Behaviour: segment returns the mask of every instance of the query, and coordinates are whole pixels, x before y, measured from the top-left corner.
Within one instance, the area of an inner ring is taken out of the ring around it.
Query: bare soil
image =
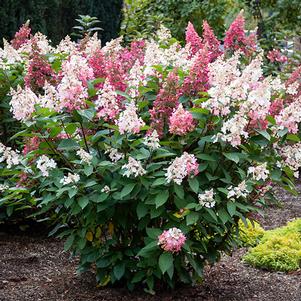
[[[63,243],[55,239],[50,239],[40,235],[35,236],[39,229],[35,229],[35,233],[19,234],[12,231],[0,231],[0,301],[80,301],[101,300],[105,301],[120,300],[128,301],[183,300],[198,300],[213,301],[217,300],[234,301],[301,301],[301,270],[289,274],[259,270],[242,263],[241,258],[247,249],[240,249],[233,252],[232,256],[223,256],[222,260],[214,266],[206,268],[204,282],[198,286],[179,288],[172,292],[161,292],[155,296],[151,296],[139,291],[130,294],[125,289],[117,288],[97,288],[94,274],[90,271],[81,275],[76,275],[77,258],[71,258],[69,253],[63,252]],[[293,219],[301,216],[301,196],[293,197],[278,188],[277,192],[281,201],[280,206],[275,206],[266,210],[264,217],[259,220],[265,229],[269,229],[281,226]]]

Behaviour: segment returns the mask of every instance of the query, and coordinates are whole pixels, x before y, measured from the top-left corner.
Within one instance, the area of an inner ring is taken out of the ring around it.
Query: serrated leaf
[[[196,177],[192,177],[194,178],[189,178],[188,181],[189,185],[193,192],[198,193],[199,187],[199,183]]]
[[[236,210],[236,204],[234,202],[230,201],[228,201],[227,204],[227,209],[231,217],[235,214]]]
[[[197,222],[199,218],[199,214],[196,212],[192,212],[186,216],[186,221],[187,225],[192,225],[196,223],[197,223]]]
[[[82,209],[83,209],[88,205],[89,201],[90,200],[86,197],[81,197],[80,199],[79,197],[78,203],[81,208]]]
[[[115,267],[113,269],[113,273],[116,279],[119,280],[121,279],[125,272],[125,263],[123,262],[117,265],[115,265]]]
[[[134,183],[128,183],[130,184],[126,184],[121,191],[120,195],[121,197],[122,198],[130,194],[134,188],[136,184]]]
[[[164,191],[159,192],[156,197],[155,200],[156,208],[158,208],[167,202],[167,201],[169,197],[169,192],[168,190],[164,190]]]
[[[170,269],[173,264],[173,258],[172,254],[168,252],[165,252],[161,254],[159,258],[159,267],[163,275],[168,269]]]

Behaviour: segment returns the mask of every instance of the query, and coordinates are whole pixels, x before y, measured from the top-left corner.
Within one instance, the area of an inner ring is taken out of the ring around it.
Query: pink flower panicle
[[[22,25],[22,26],[19,30],[15,35],[12,41],[11,42],[12,47],[16,49],[18,49],[30,39],[31,29],[28,22]]]
[[[162,234],[158,236],[158,244],[163,250],[167,252],[176,253],[180,251],[185,243],[186,239],[185,235],[183,233],[180,229],[174,227],[167,230],[164,230]]]
[[[171,72],[168,76],[166,80],[166,86],[162,87],[157,95],[156,99],[153,104],[153,108],[150,110],[151,120],[151,125],[152,129],[157,131],[160,138],[164,135],[164,130],[167,126],[169,118],[173,112],[173,109],[178,106],[178,100],[177,91],[179,87],[178,84],[179,79],[175,72]]]
[[[193,131],[195,127],[195,125],[192,114],[184,109],[182,105],[183,104],[180,104],[177,109],[173,112],[169,120],[169,129],[170,133],[182,136],[189,132]]]
[[[209,71],[208,66],[210,58],[206,47],[199,51],[197,55],[193,59],[193,64],[190,70],[189,74],[184,80],[184,82],[179,92],[179,96],[186,95],[198,95],[199,92],[206,92],[209,88]]]
[[[57,80],[57,76],[53,70],[51,66],[44,57],[40,54],[40,50],[35,42],[33,42],[32,47],[32,52],[28,67],[26,76],[24,78],[25,86],[31,88],[32,91],[38,91],[44,87],[46,81],[51,84],[56,84]]]
[[[248,36],[246,36],[244,28],[245,26],[245,21],[242,13],[240,13],[230,26],[226,34],[224,41],[224,46],[226,50],[236,51],[241,50],[248,56],[249,56],[255,51],[256,47],[256,35],[252,34]]]
[[[190,50],[192,55],[195,55],[199,50],[203,48],[203,45],[202,40],[198,34],[195,30],[193,25],[190,21],[186,29],[186,35],[185,40],[186,38],[186,44],[189,44],[190,46]]]
[[[279,49],[274,49],[270,51],[269,50],[267,57],[271,62],[276,62],[283,63],[287,62],[288,59],[287,56],[283,55],[280,51]]]
[[[28,154],[30,152],[38,149],[40,144],[40,139],[37,137],[33,137],[29,139],[28,139],[25,145],[24,146],[22,153],[24,155]]]
[[[210,62],[214,61],[216,58],[222,54],[222,52],[220,49],[220,43],[219,41],[214,34],[213,30],[207,22],[208,21],[204,21],[203,24],[203,42],[208,51],[208,54]]]

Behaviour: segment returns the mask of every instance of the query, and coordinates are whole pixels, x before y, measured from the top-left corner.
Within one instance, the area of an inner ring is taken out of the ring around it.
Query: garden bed
[[[209,300],[254,300],[301,301],[301,270],[289,274],[264,271],[252,268],[242,263],[240,259],[247,250],[241,249],[236,251],[230,256],[226,256],[212,268],[207,268],[205,272],[206,276],[203,284],[193,288],[180,288],[173,292],[162,292],[153,297],[142,292],[136,292],[131,295],[125,290],[120,288],[109,288],[101,289],[96,287],[95,276],[91,273],[85,273],[80,276],[76,275],[77,260],[70,258],[69,254],[63,252],[63,245],[61,241],[40,236],[13,234],[3,230],[0,234],[0,301],[24,300],[31,301],[45,300],[49,301],[114,300]],[[269,229],[284,225],[288,221],[301,216],[301,197],[293,197],[279,189],[278,193],[282,200],[280,207],[273,207],[266,210],[264,218],[260,221],[264,228]],[[300,184],[297,190],[301,190]]]

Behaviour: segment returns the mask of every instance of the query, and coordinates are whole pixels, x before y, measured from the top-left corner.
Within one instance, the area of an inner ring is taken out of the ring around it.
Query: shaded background
[[[72,27],[76,25],[76,19],[79,14],[95,16],[102,22],[98,25],[104,30],[99,34],[103,43],[104,43],[118,36],[121,21],[123,0],[0,0],[0,37],[9,40],[13,37],[15,33],[23,23],[30,19],[30,24],[33,33],[39,31],[48,36],[54,44],[58,43],[64,37],[72,32]]]

